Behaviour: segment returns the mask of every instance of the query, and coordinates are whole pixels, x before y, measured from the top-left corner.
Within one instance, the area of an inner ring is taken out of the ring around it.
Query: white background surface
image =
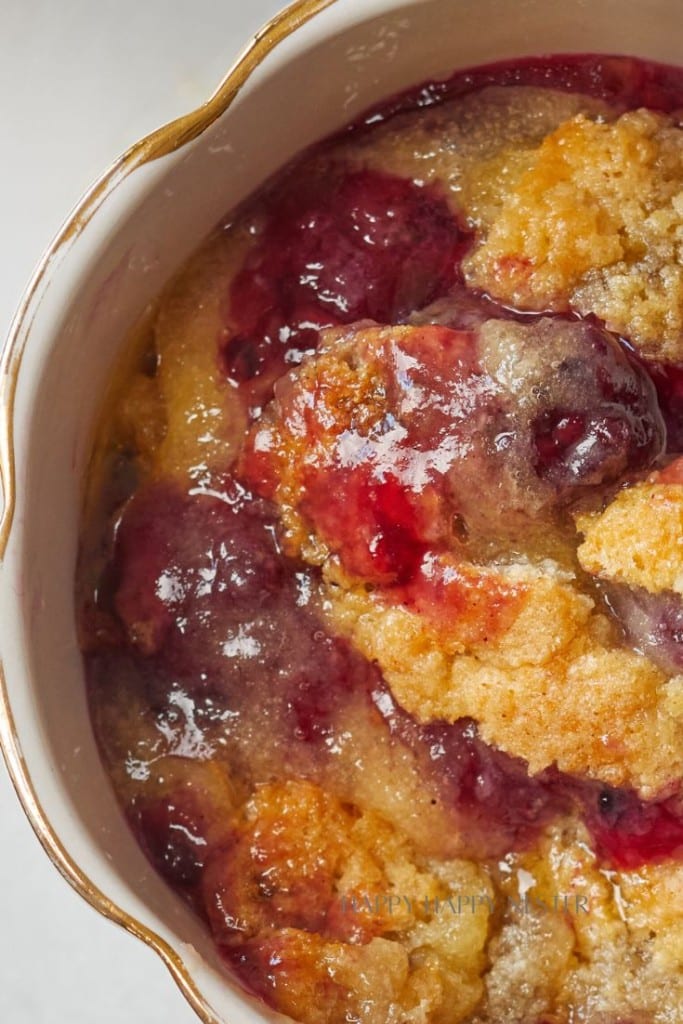
[[[83,192],[132,142],[161,124],[197,106],[208,97],[250,35],[284,5],[284,0],[73,0],[0,0],[0,339],[5,339],[14,310],[37,261]],[[197,1020],[154,954],[87,906],[58,875],[39,846],[22,813],[4,769],[0,763],[0,1023],[5,1024],[190,1024]]]

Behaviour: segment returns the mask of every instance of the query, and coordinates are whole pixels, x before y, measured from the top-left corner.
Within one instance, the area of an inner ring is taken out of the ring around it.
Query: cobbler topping
[[[644,588],[655,595],[669,589],[683,595],[683,483],[664,481],[661,474],[656,474],[649,480],[621,491],[606,508],[595,513],[578,517],[577,526],[584,539],[578,550],[578,557],[585,570],[602,578]],[[669,469],[670,476],[675,466],[674,462]]]
[[[607,124],[592,122],[581,114],[562,125],[542,142],[524,173],[511,187],[501,178],[500,209],[465,267],[469,282],[515,307],[545,310],[573,310],[597,315],[610,329],[629,337],[642,351],[659,359],[680,360],[683,355],[683,271],[680,264],[683,239],[683,195],[680,172],[683,149],[683,132],[669,117],[640,109]]]
[[[261,387],[252,386],[259,399],[270,397],[264,386],[316,348],[319,329],[369,318],[382,323],[398,323],[415,309],[444,293],[453,282],[464,246],[463,235],[445,201],[436,189],[419,188],[409,180],[367,169],[349,169],[341,165],[323,176],[314,168],[270,194],[252,228],[258,240],[230,287],[226,311],[230,325],[221,353],[225,376],[235,384],[257,380]]]
[[[126,817],[153,866],[202,918],[229,970],[272,1008],[309,1024],[675,1024],[683,1021],[683,462],[683,382],[680,275],[683,77],[679,71],[623,58],[572,57],[477,69],[398,97],[297,160],[228,217],[168,288],[140,334],[139,354],[101,428],[79,567],[81,628],[94,732]]]

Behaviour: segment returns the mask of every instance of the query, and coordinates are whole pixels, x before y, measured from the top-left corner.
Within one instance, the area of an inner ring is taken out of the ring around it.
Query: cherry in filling
[[[410,754],[418,774],[454,834],[465,828],[470,851],[486,857],[527,846],[543,825],[573,808],[579,808],[605,861],[620,867],[633,867],[680,852],[683,847],[683,808],[677,798],[647,803],[628,789],[615,789],[550,770],[530,778],[523,762],[483,744],[472,721],[420,725],[398,706],[376,668],[324,630],[315,610],[316,573],[279,553],[270,510],[243,492],[230,505],[212,497],[187,495],[166,485],[155,485],[133,498],[119,526],[115,564],[117,609],[142,680],[158,710],[168,706],[179,683],[198,709],[206,702],[230,712],[230,718],[220,717],[220,733],[231,747],[231,759],[245,774],[255,736],[260,747],[272,750],[271,770],[280,773],[285,762],[295,774],[324,781],[336,761],[335,741],[353,726],[380,747],[384,737]],[[153,861],[176,886],[185,890],[198,884],[208,841],[204,823],[215,813],[203,808],[196,788],[185,793],[181,784],[151,803],[141,802],[132,821]],[[104,658],[96,674],[105,676],[120,653],[118,649]],[[223,567],[217,572],[213,553],[223,551]],[[165,642],[152,649],[149,638],[165,635]],[[201,624],[186,632],[182,624],[193,620]],[[229,551],[241,552],[232,569]],[[166,688],[158,681],[161,666]]]
[[[233,383],[246,385],[257,405],[268,395],[274,378],[316,348],[319,329],[369,318],[382,323],[397,323],[447,290],[455,280],[467,240],[445,200],[434,188],[420,187],[404,179],[380,172],[341,167],[336,174],[304,173],[267,197],[260,215],[264,220],[255,246],[231,286],[226,302],[226,317],[232,328],[220,351],[224,375]]]
[[[680,595],[672,591],[652,593],[641,587],[632,587],[616,582],[599,582],[598,586],[603,593],[608,606],[623,629],[627,640],[669,674],[676,675],[683,669],[683,601]]]
[[[296,872],[298,850],[278,851],[283,876],[271,893],[255,862],[267,854],[278,823],[266,817],[248,831],[238,821],[246,794],[277,785],[283,774],[323,787],[345,804],[360,778],[348,767],[372,746],[380,775],[409,781],[438,815],[445,850],[485,859],[528,847],[547,823],[569,812],[581,814],[600,859],[625,870],[683,853],[683,806],[678,795],[646,803],[636,793],[549,771],[531,778],[524,763],[483,743],[472,720],[421,725],[399,707],[377,669],[321,625],[318,571],[281,551],[276,501],[286,498],[352,574],[431,615],[462,614],[472,595],[458,573],[471,536],[499,537],[554,518],[586,489],[612,484],[624,474],[647,468],[663,450],[667,429],[669,450],[680,449],[681,370],[677,367],[639,366],[599,324],[541,317],[522,320],[475,296],[454,323],[413,314],[454,289],[468,237],[438,191],[374,171],[340,167],[331,177],[308,172],[285,179],[261,197],[255,246],[226,294],[219,364],[256,416],[282,374],[317,349],[321,330],[371,320],[378,324],[414,323],[387,333],[366,324],[325,341],[319,355],[276,384],[276,403],[253,429],[241,465],[242,481],[226,480],[223,495],[190,494],[171,482],[144,485],[123,510],[99,606],[117,627],[99,636],[87,658],[93,707],[110,699],[113,679],[140,693],[154,735],[147,764],[125,757],[129,781],[152,768],[155,782],[138,786],[127,808],[129,820],[154,866],[207,917],[243,978],[269,999],[276,971],[297,970],[291,947],[273,929],[305,928],[348,939],[334,915],[329,880],[338,868],[329,835],[321,840],[318,868],[304,879]],[[641,104],[668,111],[682,104],[681,74],[630,60],[568,58],[485,69],[399,97],[370,120],[489,84],[537,84],[576,89],[612,99],[620,109]],[[658,647],[679,668],[679,609],[675,607],[658,633]],[[662,610],[641,604],[629,616],[641,640]],[[335,387],[354,399],[348,422],[320,415],[344,406],[326,401]],[[272,929],[270,945],[249,945],[259,928]],[[501,343],[514,353],[519,373],[509,375]],[[250,921],[239,919],[242,904],[256,909]],[[380,793],[376,809],[395,818]],[[500,593],[501,615],[511,595]],[[666,427],[649,377],[656,385]]]
[[[399,746],[421,786],[426,786],[457,834],[464,817],[472,849],[497,853],[527,841],[534,830],[553,815],[547,784],[529,778],[522,763],[484,745],[471,721],[449,726],[420,726],[396,704],[377,669],[342,641],[326,633],[317,610],[318,574],[278,551],[273,516],[267,505],[238,490],[230,505],[212,496],[188,495],[164,483],[140,491],[129,503],[118,530],[113,575],[117,583],[113,603],[125,634],[126,655],[117,647],[92,659],[93,677],[103,681],[122,657],[133,655],[142,688],[164,722],[180,691],[192,704],[195,725],[213,708],[205,729],[208,737],[214,717],[222,745],[241,772],[249,775],[255,744],[266,753],[267,769],[280,773],[283,762],[296,774],[324,780],[338,758],[335,750],[355,729],[361,745],[369,740],[388,753],[384,770],[391,775],[391,749]],[[190,873],[201,843],[187,840],[198,830],[195,801],[175,795],[179,827],[173,843],[169,796],[165,792],[159,806],[141,808],[135,827],[149,836],[144,843],[166,875],[178,882],[173,865],[181,863],[180,876]],[[167,837],[172,847],[154,837],[158,831]]]
[[[537,523],[553,524],[557,513],[587,489],[609,485],[625,473],[650,466],[664,448],[665,430],[651,381],[608,332],[589,322],[544,318],[525,324],[491,318],[465,332],[438,325],[386,328],[362,327],[328,335],[319,353],[277,383],[274,402],[252,429],[240,467],[250,485],[263,495],[299,510],[307,526],[340,558],[348,572],[376,584],[428,583],[427,552],[462,552],[468,538],[497,539],[519,536]]]

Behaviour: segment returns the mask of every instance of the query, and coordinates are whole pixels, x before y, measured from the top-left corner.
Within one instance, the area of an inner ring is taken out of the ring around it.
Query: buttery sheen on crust
[[[585,537],[578,549],[579,564],[589,573],[645,589],[654,594],[668,590],[683,595],[683,485],[674,483],[647,482],[621,490],[603,512],[577,517],[577,528]]]

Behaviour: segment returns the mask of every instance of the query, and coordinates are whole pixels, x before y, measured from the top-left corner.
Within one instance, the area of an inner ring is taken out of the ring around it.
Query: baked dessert
[[[97,437],[78,573],[80,624],[93,726],[122,809],[152,864],[204,919],[232,973],[270,1006],[307,1024],[577,1024],[669,1024],[683,1020],[683,132],[683,72],[624,58],[571,57],[477,69],[398,97],[300,158],[227,218],[167,289],[139,336]]]

